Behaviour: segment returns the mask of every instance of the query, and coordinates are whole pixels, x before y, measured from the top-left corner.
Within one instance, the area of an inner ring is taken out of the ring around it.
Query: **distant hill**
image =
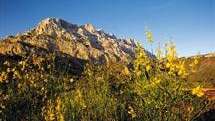
[[[196,72],[190,74],[190,77],[189,75],[188,80],[192,81],[193,82],[199,82],[204,84],[208,87],[215,87],[215,53],[209,53],[211,54],[199,55],[197,56],[201,59],[199,59],[199,65],[198,63]],[[192,58],[196,56],[194,56],[189,58],[188,57],[188,61],[190,59],[194,59]]]

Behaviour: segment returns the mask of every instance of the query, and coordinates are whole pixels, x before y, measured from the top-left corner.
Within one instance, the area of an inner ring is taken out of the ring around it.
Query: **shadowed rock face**
[[[43,20],[33,29],[25,33],[14,36],[8,37],[0,41],[0,54],[5,55],[21,55],[24,53],[45,54],[42,50],[38,50],[37,52],[29,46],[23,46],[22,42],[23,43],[37,47],[45,50],[51,52],[58,52],[66,54],[74,58],[85,60],[95,63],[106,63],[110,61],[121,61],[127,63],[130,59],[134,57],[134,49],[136,45],[133,39],[126,40],[124,39],[119,39],[114,36],[101,31],[96,30],[92,24],[87,24],[79,26],[75,24],[71,24],[61,19],[52,18],[48,18]]]

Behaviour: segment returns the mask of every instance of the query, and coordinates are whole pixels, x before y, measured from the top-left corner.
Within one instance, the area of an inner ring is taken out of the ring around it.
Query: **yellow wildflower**
[[[81,91],[78,89],[75,93],[75,100],[82,108],[86,108],[87,107],[83,98]]]
[[[58,96],[56,102],[56,107],[55,107],[57,114],[57,119],[60,121],[64,121],[64,117],[61,110],[62,102],[60,98]]]
[[[151,70],[151,66],[150,65],[146,65],[146,70],[147,72]]]
[[[161,81],[161,79],[157,77],[155,77],[154,82],[156,84],[160,83]]]
[[[166,64],[166,68],[169,68],[171,66],[170,63],[167,62]]]
[[[166,50],[167,54],[166,52],[167,59],[169,62],[173,62],[176,58],[177,56],[176,52],[176,48],[173,42],[170,42],[166,44]]]
[[[196,86],[198,87],[192,89],[192,93],[193,95],[197,95],[198,97],[202,97],[204,94],[203,90],[200,86]]]
[[[51,111],[49,111],[47,112],[48,118],[45,120],[49,121],[48,120],[52,121],[56,118],[53,116],[55,116],[53,112]]]
[[[152,81],[151,86],[153,87],[159,84],[161,81],[160,77],[154,77]]]
[[[199,61],[198,62],[198,57],[194,57],[194,64],[197,65]]]
[[[156,50],[156,56],[160,61],[162,59],[163,55],[163,53],[160,47],[160,44],[159,46]]]
[[[152,43],[153,43],[153,37],[152,32],[147,30],[145,33],[145,34],[147,41],[147,42]]]
[[[185,62],[184,61],[180,61],[178,65],[176,66],[178,69],[178,75],[182,77],[186,76],[187,74],[187,72],[185,66]]]
[[[47,107],[43,108],[46,110],[44,110],[45,116],[45,120],[48,121],[54,121],[55,119],[55,115],[53,107],[51,100],[48,100]]]

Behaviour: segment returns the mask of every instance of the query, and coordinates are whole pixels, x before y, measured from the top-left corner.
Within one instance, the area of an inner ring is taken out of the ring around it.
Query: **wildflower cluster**
[[[177,104],[179,100],[185,100],[182,98],[184,94],[185,95],[187,87],[186,82],[187,77],[190,73],[194,72],[195,68],[198,63],[198,58],[194,58],[194,60],[188,62],[183,58],[178,58],[175,44],[172,42],[167,42],[163,50],[159,47],[156,51],[156,58],[149,55],[138,43],[136,50],[136,57],[134,61],[134,70],[133,72],[136,77],[133,87],[135,93],[141,97],[145,97],[141,100],[144,100],[145,107],[141,108],[146,108],[146,112],[156,107],[157,111],[163,107],[168,105],[168,103],[175,103]],[[198,87],[192,90],[192,94],[201,97],[204,95],[201,89]],[[146,37],[149,43],[152,44],[153,40],[151,32],[147,32]],[[163,115],[171,115],[173,107],[169,107]],[[190,116],[192,114],[193,110],[189,113]],[[131,114],[131,111],[128,113]],[[162,110],[159,111],[162,112]]]
[[[203,89],[199,86],[196,87],[192,89],[192,94],[198,96],[198,97],[202,97],[204,94]]]
[[[82,109],[86,108],[86,105],[80,90],[79,89],[75,92],[75,96],[74,99],[76,103],[77,104],[82,108],[84,108]]]
[[[149,72],[151,70],[152,66],[152,59],[148,57],[148,56],[145,51],[141,46],[142,45],[138,44],[136,50],[136,59],[134,61],[134,71],[135,73],[138,77],[142,75],[140,74],[144,74],[142,72],[146,71]]]
[[[153,43],[153,35],[151,31],[147,30],[148,31],[145,31],[146,40],[150,43]]]

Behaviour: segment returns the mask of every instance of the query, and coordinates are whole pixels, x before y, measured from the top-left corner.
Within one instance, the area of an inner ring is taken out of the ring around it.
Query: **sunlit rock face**
[[[0,54],[4,54],[17,55],[30,52],[33,52],[37,54],[45,54],[46,52],[50,52],[63,53],[76,58],[90,61],[91,62],[102,63],[106,63],[111,61],[115,62],[118,61],[125,62],[129,62],[134,56],[134,49],[136,45],[133,39],[120,39],[113,35],[106,33],[102,30],[98,30],[91,24],[80,25],[72,24],[64,20],[55,18],[46,18],[40,22],[36,27],[29,31],[15,36],[11,36],[3,39],[0,43]]]

